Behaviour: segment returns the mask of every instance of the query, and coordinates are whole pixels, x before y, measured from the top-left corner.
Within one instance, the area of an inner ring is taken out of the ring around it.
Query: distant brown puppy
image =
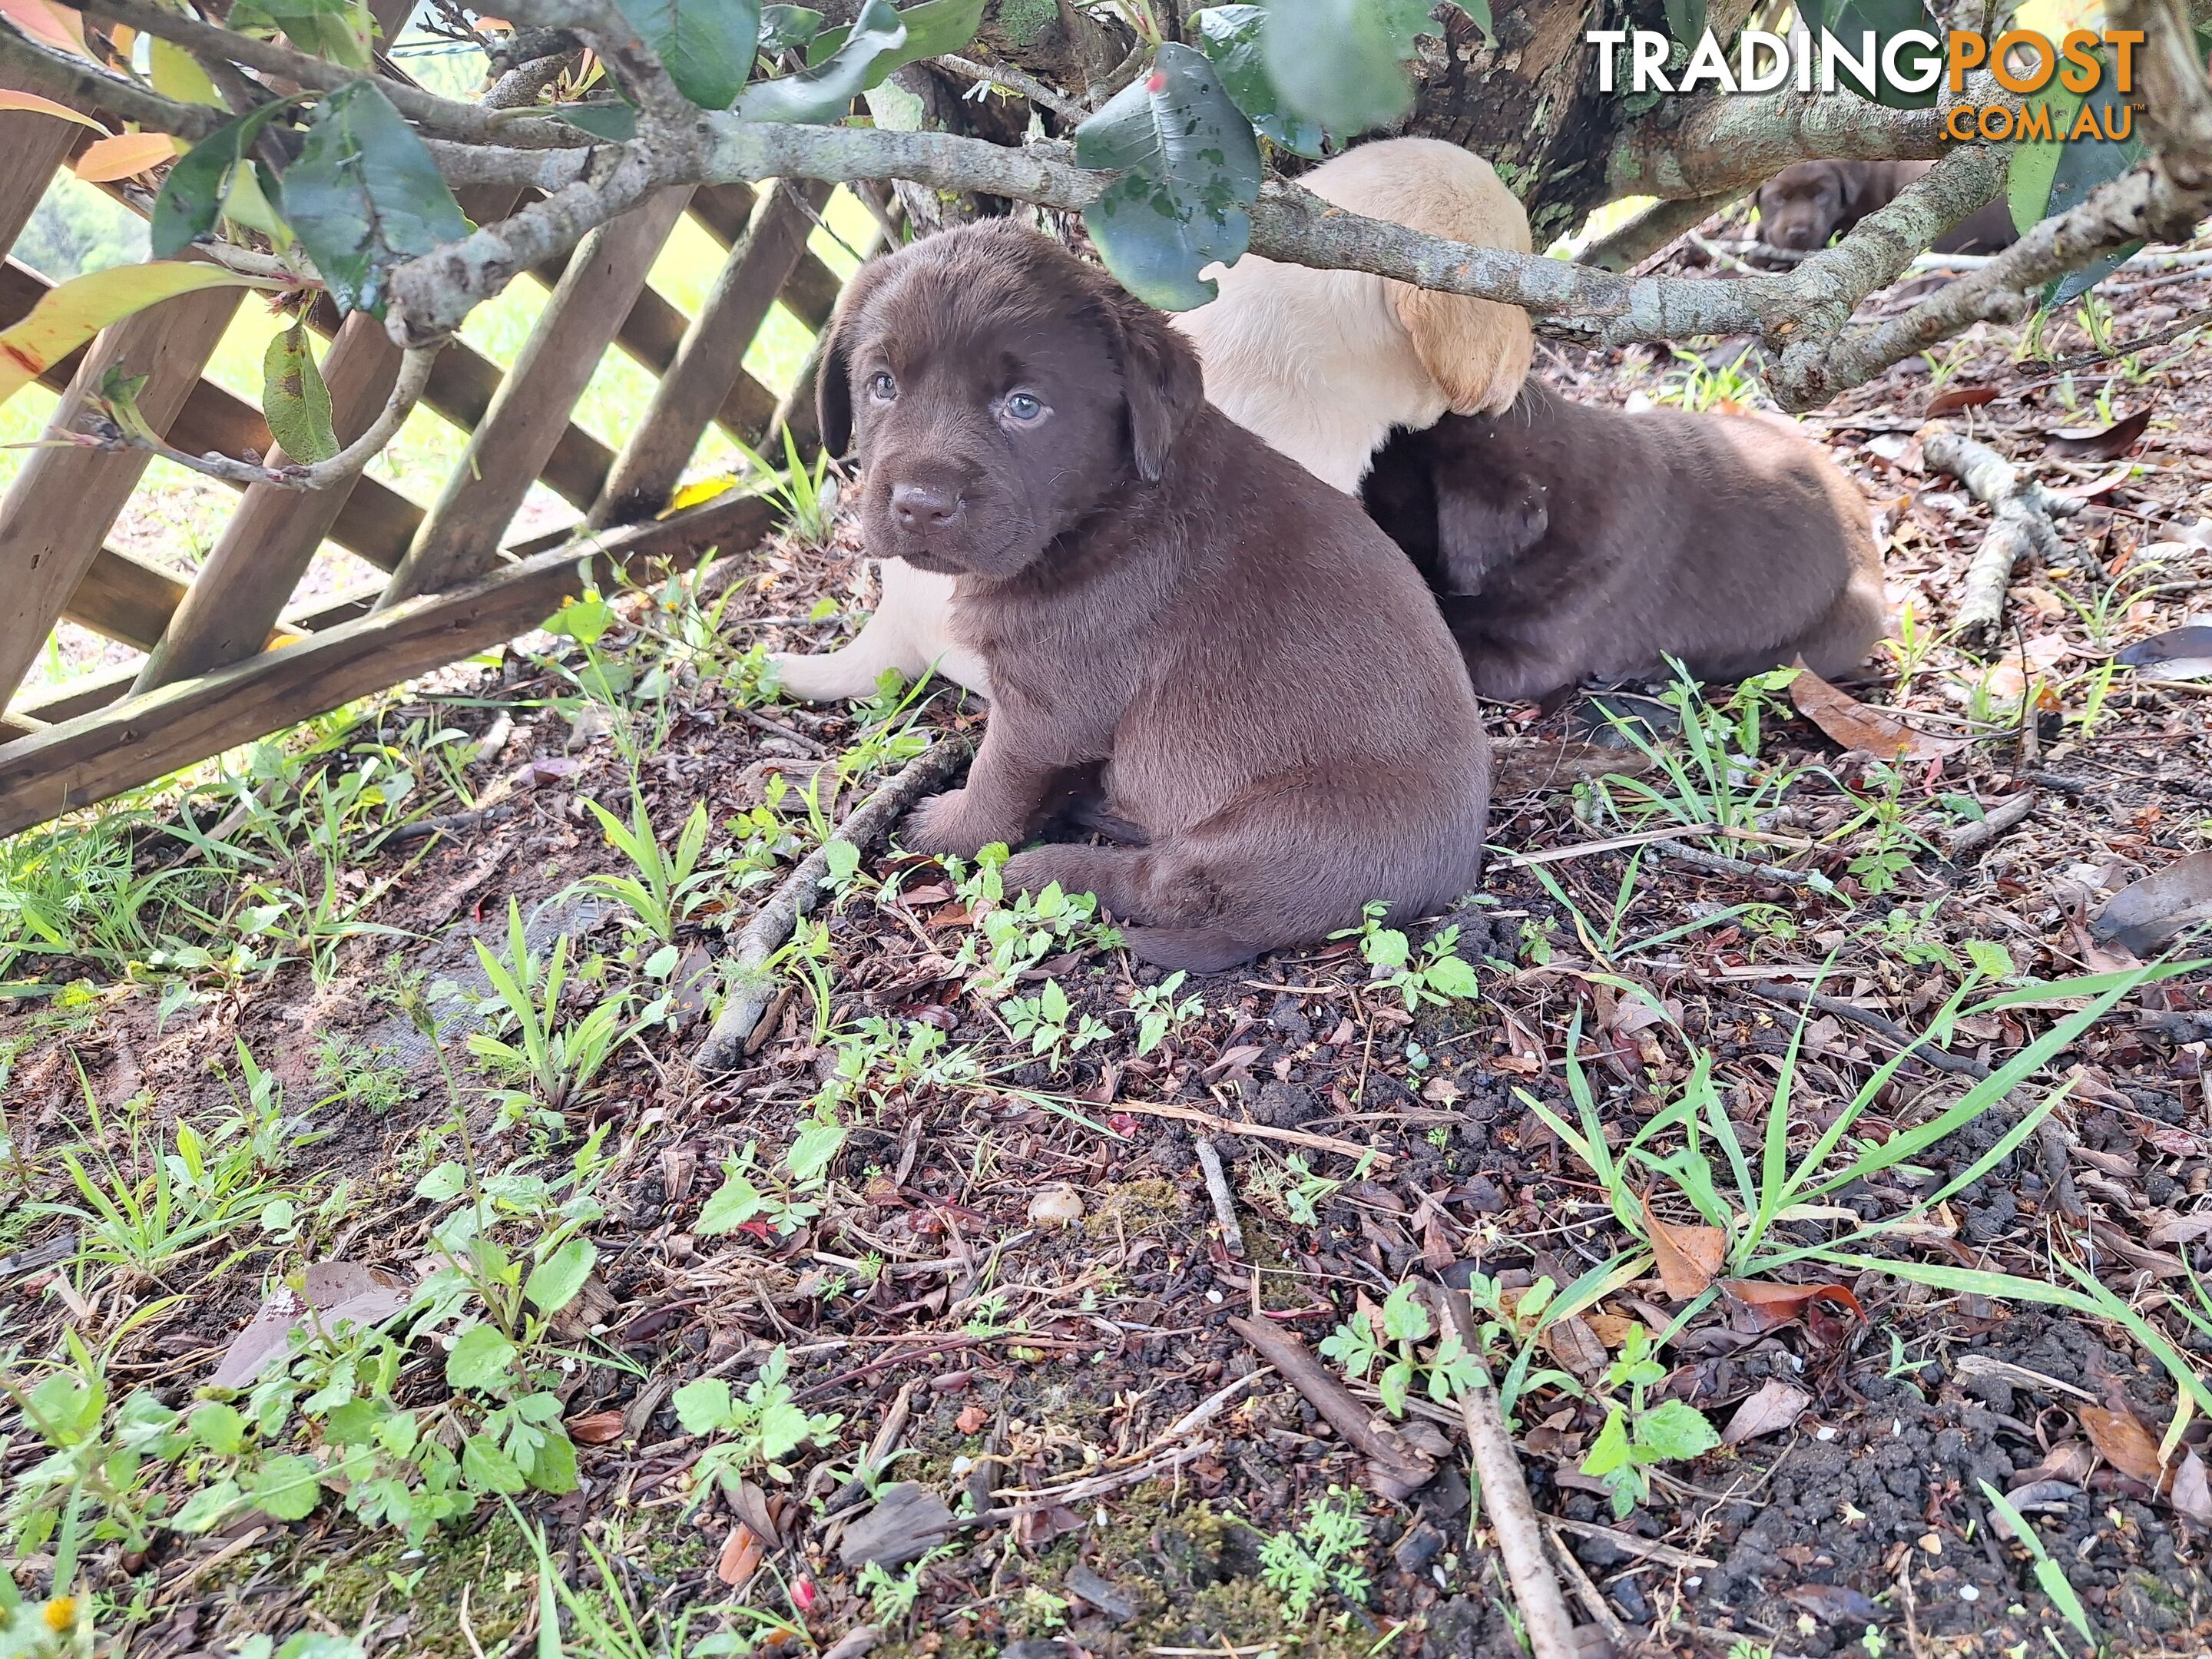
[[[1800,252],[1821,248],[1839,231],[1847,232],[1866,216],[1887,204],[1934,164],[1928,161],[1831,161],[1794,164],[1761,186],[1757,194],[1759,240],[1768,246]],[[2009,246],[2017,238],[2008,203],[2002,198],[1988,204],[1935,242],[1934,252],[1988,254]]]
[[[1802,656],[1814,671],[1828,677],[1861,663],[1882,630],[1881,568],[1864,499],[1815,446],[1764,419],[1653,410],[1632,414],[1574,404],[1532,379],[1512,409],[1498,416],[1447,417],[1428,430],[1398,434],[1379,453],[1363,489],[1365,505],[1436,588],[1478,694],[1503,700],[1540,700],[1591,677],[1614,678],[1659,669],[1671,654],[1703,679],[1729,680]]]
[[[864,529],[872,554],[956,576],[952,633],[984,660],[994,695],[984,740],[966,786],[923,803],[903,832],[908,847],[969,856],[993,841],[1019,844],[1087,793],[1086,817],[1142,846],[1048,845],[1018,854],[1004,870],[1009,889],[1091,890],[1127,928],[1132,951],[1160,965],[1210,971],[1355,924],[1371,899],[1413,913],[1449,903],[1476,882],[1487,807],[1487,746],[1456,651],[1419,574],[1352,502],[1207,404],[1190,343],[1105,276],[1036,234],[1000,222],[946,231],[861,269],[840,300],[820,377],[823,434],[834,452],[857,429]]]

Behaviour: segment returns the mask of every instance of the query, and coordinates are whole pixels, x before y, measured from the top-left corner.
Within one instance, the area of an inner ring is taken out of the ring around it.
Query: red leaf
[[[1929,398],[1924,414],[1930,418],[1964,409],[1984,405],[1996,400],[2000,394],[1995,387],[1978,385],[1967,385],[1951,387],[1936,393]]]
[[[1722,1281],[1722,1288],[1743,1310],[1737,1328],[1758,1333],[1776,1329],[1808,1317],[1808,1311],[1825,1304],[1846,1308],[1851,1316],[1863,1322],[1865,1312],[1851,1290],[1839,1284],[1789,1284],[1734,1279]]]
[[[2103,429],[2071,429],[2055,432],[2046,441],[2046,453],[2059,457],[2099,460],[2113,460],[2132,450],[2143,436],[2153,414],[2148,406]]]

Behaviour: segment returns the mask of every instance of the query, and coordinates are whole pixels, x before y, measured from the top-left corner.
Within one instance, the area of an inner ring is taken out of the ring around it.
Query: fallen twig
[[[1246,1255],[1245,1245],[1218,1152],[1209,1139],[1201,1136],[1195,1140],[1196,1152],[1218,1222],[1222,1230],[1224,1246],[1232,1255],[1241,1258]]]
[[[1798,871],[1767,864],[1756,863],[1690,847],[1661,843],[1656,848],[1661,858],[1714,872],[1775,882],[1790,886],[1821,891],[1833,890],[1832,884],[1820,872]]]
[[[1772,1000],[1806,1007],[1861,1026],[1887,1038],[1902,1049],[1911,1048],[1914,1056],[1937,1070],[1983,1080],[1990,1075],[1988,1069],[1974,1060],[1923,1042],[1887,1017],[1839,999],[1819,994],[1806,988],[1764,981],[1748,987],[1752,994]]]
[[[1274,1140],[1319,1151],[1329,1152],[1357,1160],[1365,1158],[1385,1168],[1395,1161],[1392,1154],[1337,1138],[1302,1131],[1230,1120],[1197,1109],[1158,1103],[1142,1103],[1122,1100],[1113,1103],[1113,1110],[1193,1123],[1217,1134],[1231,1133]]]
[[[1345,1441],[1367,1460],[1369,1475],[1376,1491],[1394,1501],[1402,1500],[1435,1478],[1435,1464],[1354,1399],[1340,1378],[1322,1363],[1297,1338],[1260,1320],[1232,1316],[1226,1322],[1297,1389]],[[1573,1659],[1572,1649],[1562,1650],[1562,1659]],[[1540,1646],[1537,1659],[1552,1659]]]
[[[1577,1659],[1579,1649],[1558,1582],[1545,1556],[1545,1544],[1494,1384],[1480,1359],[1481,1349],[1467,1294],[1437,1286],[1431,1296],[1451,1322],[1467,1354],[1476,1358],[1478,1380],[1461,1391],[1459,1402],[1477,1474],[1482,1509],[1490,1521],[1534,1659]]]
[[[1955,476],[1975,498],[1992,508],[1991,523],[1963,579],[1956,623],[1962,636],[1970,645],[1985,648],[2001,628],[2012,571],[2031,550],[2051,560],[2064,550],[2052,520],[2080,514],[2085,504],[2082,499],[2058,495],[2029,478],[1989,447],[1948,431],[1936,431],[1924,439],[1923,453],[1928,466]]]
[[[1949,832],[1946,838],[1947,849],[1953,860],[1957,861],[1994,841],[1996,837],[2023,822],[2034,810],[2037,799],[2034,790],[2024,790],[2003,800],[1978,821],[1972,821]]]
[[[1602,1629],[1614,1653],[1625,1650],[1628,1641],[1627,1629],[1561,1537],[1554,1522],[1549,1540],[1555,1558],[1563,1568],[1595,1623]]]
[[[1691,1571],[1710,1570],[1721,1565],[1716,1559],[1682,1550],[1616,1528],[1560,1516],[1546,1516],[1547,1521],[1554,1532],[1563,1532],[1608,1543],[1620,1551],[1668,1566]]]
[[[436,815],[400,825],[390,832],[384,843],[387,848],[404,845],[440,834],[459,836],[463,832],[496,823],[514,816],[520,810],[520,801],[512,799],[477,810]]]
[[[760,970],[790,937],[799,920],[816,903],[828,865],[826,842],[802,861],[741,933],[734,957],[740,974],[758,981],[733,991],[696,1054],[696,1065],[708,1073],[734,1070],[775,992]],[[881,786],[839,825],[830,839],[866,848],[920,798],[944,782],[970,753],[967,739],[945,735]]]

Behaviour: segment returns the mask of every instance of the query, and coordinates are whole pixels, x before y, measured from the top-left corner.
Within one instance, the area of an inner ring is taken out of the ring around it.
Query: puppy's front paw
[[[970,791],[963,787],[927,799],[906,817],[898,836],[902,845],[910,851],[971,858],[983,847],[1006,836],[970,822]]]
[[[779,690],[785,697],[801,702],[837,702],[873,694],[874,681],[840,659],[846,653],[838,652],[814,655],[781,653],[771,655],[769,660],[775,671]]]

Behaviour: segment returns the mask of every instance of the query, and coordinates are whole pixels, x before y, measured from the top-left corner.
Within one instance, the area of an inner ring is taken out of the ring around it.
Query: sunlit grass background
[[[106,539],[109,544],[189,577],[216,543],[238,497],[230,488],[157,459]],[[148,257],[144,225],[131,210],[63,170],[11,254],[55,281]],[[419,409],[369,472],[407,497],[428,507],[461,461],[467,434],[428,410]],[[574,424],[617,450],[648,404],[654,377],[617,346],[610,348],[571,416]],[[468,319],[460,337],[502,370],[512,369],[547,301],[548,289],[526,275]],[[688,316],[696,314],[726,255],[705,229],[687,216],[667,240],[648,278],[651,286]],[[208,365],[207,377],[258,404],[264,351],[280,324],[264,301],[248,294]],[[64,622],[18,696],[27,700],[76,676],[139,659],[134,650]],[[779,303],[772,308],[744,359],[747,371],[779,395],[793,386],[813,341],[808,327]],[[54,393],[32,386],[0,407],[0,490],[12,485],[30,452],[18,447],[39,441],[58,402]],[[865,206],[842,190],[834,195],[809,244],[841,278],[851,270],[873,227]],[[402,58],[416,77],[443,91],[472,93],[481,73],[481,55],[440,42],[403,40]],[[333,544],[325,543],[300,591],[307,599],[336,593],[378,580],[378,571]],[[542,485],[534,485],[509,534],[516,540],[575,521],[579,513]],[[742,457],[725,433],[710,427],[686,475],[691,478],[742,471]]]

